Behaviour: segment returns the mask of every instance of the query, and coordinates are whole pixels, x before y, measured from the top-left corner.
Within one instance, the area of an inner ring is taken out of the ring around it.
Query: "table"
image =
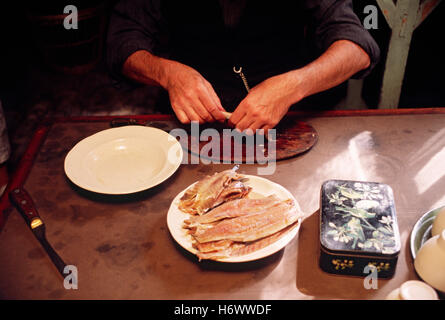
[[[240,264],[225,264],[209,261],[198,262],[197,258],[181,249],[170,236],[166,223],[166,216],[170,203],[176,194],[198,179],[208,174],[232,167],[234,165],[182,165],[172,177],[159,186],[135,196],[123,197],[108,197],[91,194],[74,187],[65,176],[63,166],[65,155],[79,140],[108,127],[112,117],[85,117],[61,119],[45,122],[37,131],[8,188],[23,184],[32,196],[47,227],[47,237],[64,260],[78,268],[78,290],[65,290],[63,280],[16,210],[11,209],[6,195],[1,198],[0,207],[4,215],[0,239],[0,298],[21,299],[381,299],[406,280],[418,279],[414,270],[408,242],[412,226],[423,213],[445,203],[445,109],[336,111],[318,113],[292,114],[312,125],[319,132],[319,140],[312,150],[298,157],[278,162],[275,173],[267,178],[286,187],[297,199],[305,215],[299,234],[284,250],[259,261]],[[362,278],[326,274],[318,267],[319,247],[319,199],[321,183],[329,179],[341,179],[375,181],[389,184],[394,190],[402,247],[394,279],[378,280],[378,289],[365,289]],[[132,116],[139,122],[154,119],[161,121],[174,121],[171,116]],[[240,173],[256,174],[257,165],[243,164]]]

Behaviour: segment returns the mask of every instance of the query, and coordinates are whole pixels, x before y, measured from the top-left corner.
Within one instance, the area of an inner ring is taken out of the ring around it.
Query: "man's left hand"
[[[241,102],[231,116],[229,120],[230,124],[242,132],[250,129],[254,134],[258,129],[262,129],[266,133],[270,129],[275,127],[285,115],[289,108],[294,103],[291,95],[295,95],[295,83],[289,83],[286,73],[281,75],[272,77],[264,81],[251,89],[247,96]]]

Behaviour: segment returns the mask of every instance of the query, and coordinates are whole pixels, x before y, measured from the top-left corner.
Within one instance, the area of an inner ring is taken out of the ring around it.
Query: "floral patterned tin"
[[[330,180],[323,183],[321,191],[320,224],[320,242],[321,246],[320,267],[326,272],[338,274],[360,276],[366,277],[376,268],[379,278],[391,278],[394,274],[401,245],[392,190],[388,185],[380,183],[337,180]]]

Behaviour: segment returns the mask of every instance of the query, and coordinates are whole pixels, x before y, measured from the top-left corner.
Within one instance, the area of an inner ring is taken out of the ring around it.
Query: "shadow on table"
[[[324,272],[319,266],[320,245],[319,242],[319,210],[306,218],[303,222],[300,231],[297,265],[296,285],[299,291],[306,295],[315,297],[313,299],[371,299],[377,294],[377,290],[369,289],[365,289],[364,284],[364,278],[358,277],[335,275]],[[386,284],[387,280],[379,280],[378,284],[379,290]]]
[[[156,239],[153,245],[143,255],[145,263],[140,267],[146,274],[145,280],[146,287],[151,289],[143,294],[153,296],[154,283],[157,283],[159,293],[156,298],[167,299],[260,299],[269,293],[263,293],[265,282],[281,264],[283,256],[283,250],[263,259],[242,263],[227,263],[205,260],[199,261],[196,256],[180,246],[167,230],[167,226],[164,217],[159,217],[150,227],[147,231],[151,239]]]

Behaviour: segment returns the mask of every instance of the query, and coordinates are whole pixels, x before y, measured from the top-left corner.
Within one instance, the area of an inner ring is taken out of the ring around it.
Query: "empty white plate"
[[[104,194],[127,194],[142,191],[158,185],[170,177],[178,168],[182,161],[183,153],[181,146],[177,140],[166,132],[156,128],[140,126],[125,126],[101,131],[82,140],[74,146],[66,156],[64,167],[66,175],[73,183],[82,188],[91,191]]]

